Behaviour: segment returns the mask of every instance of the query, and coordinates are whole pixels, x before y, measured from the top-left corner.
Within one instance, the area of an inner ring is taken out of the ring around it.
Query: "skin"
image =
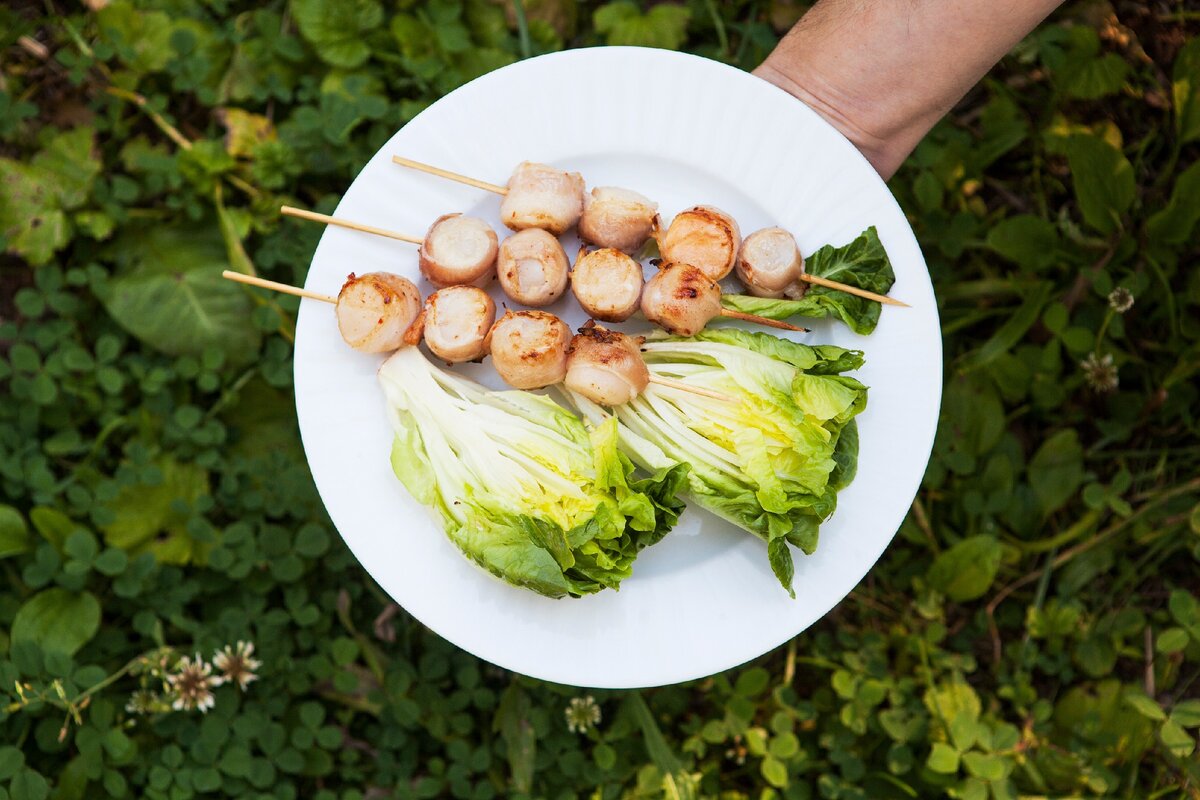
[[[906,0],[885,3],[877,0],[819,0],[802,18],[754,73],[803,101],[852,141],[884,179],[889,178],[929,130],[1007,52],[1060,4],[1060,0]]]
[[[405,278],[389,273],[370,273],[360,276],[351,273],[339,293],[336,309],[336,318],[340,333],[347,344],[357,350],[370,353],[387,352],[398,349],[406,344],[405,336],[421,311],[421,298],[417,287]]]

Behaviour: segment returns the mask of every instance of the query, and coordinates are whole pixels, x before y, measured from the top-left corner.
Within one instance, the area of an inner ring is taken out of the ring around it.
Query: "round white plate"
[[[426,510],[408,495],[388,466],[392,436],[375,373],[383,358],[355,352],[341,342],[330,307],[306,301],[299,314],[295,356],[295,392],[303,443],[317,487],[336,527],[368,572],[405,609],[435,632],[481,658],[526,675],[570,685],[616,688],[654,686],[702,677],[743,663],[785,642],[825,614],[855,586],[882,553],[905,516],[924,471],[934,436],[941,389],[941,342],[934,295],[920,249],[901,211],[879,177],[853,146],[805,105],[756,77],[713,61],[674,52],[624,47],[573,50],[526,60],[479,78],[433,104],[392,137],[360,172],[336,210],[340,217],[420,236],[440,214],[457,211],[487,218],[503,237],[498,196],[391,164],[395,153],[501,185],[520,160],[540,161],[581,172],[590,186],[615,185],[636,190],[658,201],[664,219],[694,204],[713,204],[733,214],[744,233],[777,224],[793,231],[805,255],[828,243],[842,245],[875,224],[898,275],[892,294],[913,308],[886,307],[874,335],[859,338],[839,323],[821,321],[799,340],[865,350],[867,364],[855,375],[870,387],[868,408],[859,418],[861,446],[857,479],[840,495],[838,511],[823,526],[815,556],[796,555],[795,600],[777,584],[760,539],[691,507],[671,534],[640,556],[623,588],[579,599],[552,600],[506,585],[461,556]],[[319,243],[305,286],[335,294],[349,271],[392,270],[431,290],[419,277],[415,246],[330,226]],[[577,327],[585,318],[569,296],[549,309]],[[493,387],[501,386],[487,363],[463,370]],[[572,258],[579,243],[571,234],[562,240]]]

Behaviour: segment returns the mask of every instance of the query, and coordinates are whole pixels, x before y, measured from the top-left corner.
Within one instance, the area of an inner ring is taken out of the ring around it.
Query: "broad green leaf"
[[[1012,350],[1038,319],[1042,309],[1048,300],[1053,287],[1050,282],[1039,282],[1028,290],[1022,303],[995,332],[976,350],[963,357],[961,369],[965,372],[985,366]]]
[[[31,540],[25,520],[15,508],[7,505],[0,505],[0,559],[28,551],[31,545]]]
[[[253,304],[243,288],[221,277],[222,270],[229,267],[226,247],[215,225],[194,228],[175,225],[164,225],[126,231],[110,248],[123,269],[111,278],[100,292],[100,299],[111,316],[124,328],[154,348],[171,355],[199,354],[209,347],[220,348],[233,362],[244,362],[256,355],[261,335],[250,317]]]
[[[1115,53],[1100,54],[1100,38],[1095,30],[1085,25],[1077,25],[1062,30],[1062,46],[1049,48],[1045,53],[1045,60],[1051,71],[1054,84],[1067,96],[1080,99],[1096,99],[1117,92],[1122,86],[1129,70],[1128,61]]]
[[[54,587],[40,592],[29,599],[18,610],[12,624],[11,639],[14,645],[24,642],[36,643],[45,653],[54,652],[73,655],[98,632],[101,613],[100,604],[93,595],[87,592],[77,593]]]
[[[104,7],[97,15],[100,33],[116,50],[122,61],[136,72],[143,73],[160,71],[171,61],[175,50],[171,47],[172,19],[166,12],[148,10],[126,0],[120,0]]]
[[[957,772],[959,765],[959,752],[949,745],[939,742],[935,742],[926,763],[931,771],[942,774],[953,774]]]
[[[1177,703],[1172,709],[1169,715],[1169,719],[1179,726],[1186,728],[1200,728],[1200,699],[1189,699]]]
[[[1086,478],[1083,463],[1083,451],[1078,434],[1073,428],[1059,431],[1043,442],[1029,463],[1029,482],[1039,502],[1044,516],[1048,516],[1061,507],[1073,497]]]
[[[993,536],[979,535],[965,539],[938,555],[927,573],[927,579],[930,586],[944,593],[952,600],[959,602],[973,600],[985,594],[993,582],[1001,562],[1002,546]]]
[[[778,788],[783,788],[787,786],[788,782],[787,766],[781,761],[773,757],[768,757],[762,760],[761,769],[761,773],[763,777],[769,784]]]
[[[1182,142],[1188,142],[1200,137],[1200,39],[1192,37],[1179,52],[1174,63],[1172,93],[1176,119],[1176,128]]]
[[[1009,770],[1007,763],[1003,757],[979,752],[969,752],[963,755],[963,763],[966,769],[970,774],[989,781],[999,781],[1006,777]]]
[[[1179,758],[1186,758],[1194,752],[1197,741],[1179,725],[1173,721],[1167,720],[1161,727],[1159,735],[1160,741],[1175,756]]]
[[[689,7],[665,3],[655,5],[644,14],[632,0],[618,0],[603,5],[594,12],[594,24],[598,33],[603,34],[608,45],[626,45],[678,49],[684,42],[691,13]]]
[[[1070,138],[1065,145],[1076,199],[1085,222],[1100,233],[1109,234],[1120,228],[1122,217],[1132,204],[1136,191],[1135,177],[1132,166],[1122,152],[1100,139],[1092,136],[1078,135]]]
[[[354,68],[366,61],[370,54],[370,49],[365,39],[366,35],[380,26],[383,21],[383,8],[376,0],[292,0],[289,4],[302,34],[313,46],[322,60],[337,67]]]
[[[227,107],[216,110],[216,117],[226,129],[224,144],[229,155],[240,158],[251,156],[256,148],[263,143],[277,140],[278,136],[272,121],[267,117],[234,107]]]
[[[1176,179],[1169,202],[1148,219],[1146,229],[1148,242],[1153,246],[1165,244],[1178,245],[1188,242],[1197,223],[1200,219],[1200,160],[1181,172]]]
[[[698,796],[696,784],[692,776],[685,772],[679,760],[664,737],[649,708],[638,691],[629,692],[627,701],[635,719],[641,728],[643,741],[648,755],[664,777],[664,784],[670,783],[680,800],[692,800]]]
[[[30,511],[29,519],[35,530],[58,550],[62,551],[67,537],[78,527],[77,523],[65,514],[53,508],[42,506],[37,506]]]
[[[53,255],[70,241],[73,229],[68,213],[84,204],[102,164],[93,156],[94,138],[92,128],[82,126],[59,134],[27,163],[0,157],[0,232],[8,241],[8,249],[36,265],[46,264]]]
[[[532,783],[537,746],[537,738],[530,717],[532,704],[528,696],[515,680],[501,695],[491,729],[499,733],[505,742],[512,781],[512,788],[518,793],[529,793]]]
[[[982,712],[982,705],[978,695],[972,686],[959,677],[953,680],[947,681],[927,689],[922,698],[925,706],[934,719],[941,723],[937,732],[941,739],[945,741],[947,732],[944,728],[951,721],[961,716],[971,720],[977,720]]]
[[[1001,221],[990,230],[987,237],[987,244],[999,254],[1021,266],[1037,270],[1043,269],[1055,263],[1058,245],[1058,236],[1054,225],[1038,217],[1023,214],[1014,216]]]
[[[1148,719],[1156,721],[1166,720],[1167,716],[1159,704],[1138,689],[1131,689],[1124,694],[1124,703]]]
[[[25,763],[25,758],[23,752],[16,747],[9,745],[4,745],[0,747],[0,781],[5,781],[12,777]]]
[[[137,484],[123,488],[109,506],[114,515],[113,521],[103,526],[102,530],[107,543],[136,555],[145,552],[152,552],[158,560],[167,563],[203,562],[211,545],[194,539],[188,531],[188,517],[174,506],[178,500],[190,507],[209,491],[208,474],[202,468],[168,458],[159,461],[157,465],[162,474],[162,482],[153,486]]]
[[[46,800],[49,793],[49,785],[45,777],[35,770],[25,767],[18,771],[9,784],[9,791],[11,800]]]

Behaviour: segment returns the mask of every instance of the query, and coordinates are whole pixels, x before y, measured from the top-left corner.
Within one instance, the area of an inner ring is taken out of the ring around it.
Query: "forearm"
[[[1059,0],[820,0],[793,28],[755,73],[806,102],[847,136],[885,178],[890,177],[929,129],[1005,54],[1057,6]]]

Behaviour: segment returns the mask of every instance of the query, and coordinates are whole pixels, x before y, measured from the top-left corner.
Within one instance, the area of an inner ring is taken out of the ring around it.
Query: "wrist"
[[[784,90],[804,103],[846,137],[864,156],[886,181],[892,175],[915,146],[925,130],[915,133],[904,130],[905,126],[890,118],[884,98],[864,98],[829,79],[818,71],[802,63],[779,63],[779,59],[770,57],[752,73]]]

